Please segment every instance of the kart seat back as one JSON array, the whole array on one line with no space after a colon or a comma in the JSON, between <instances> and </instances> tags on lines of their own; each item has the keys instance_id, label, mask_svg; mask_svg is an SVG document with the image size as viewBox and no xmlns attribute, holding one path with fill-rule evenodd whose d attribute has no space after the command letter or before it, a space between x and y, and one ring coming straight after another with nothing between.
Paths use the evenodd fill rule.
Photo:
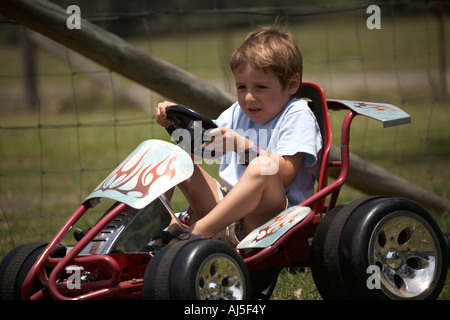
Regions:
<instances>
[{"instance_id":1,"label":"kart seat back","mask_svg":"<svg viewBox=\"0 0 450 320\"><path fill-rule=\"evenodd\" d=\"M320 156L321 165L317 180L317 191L319 191L328 185L328 180L329 152L331 147L332 135L328 107L324 93L321 87L313 83L303 82L299 97L308 100L308 104L315 115L321 132L323 145ZM319 201L315 203L312 209L316 212L323 212L325 205L325 197Z\"/></svg>"}]
</instances>

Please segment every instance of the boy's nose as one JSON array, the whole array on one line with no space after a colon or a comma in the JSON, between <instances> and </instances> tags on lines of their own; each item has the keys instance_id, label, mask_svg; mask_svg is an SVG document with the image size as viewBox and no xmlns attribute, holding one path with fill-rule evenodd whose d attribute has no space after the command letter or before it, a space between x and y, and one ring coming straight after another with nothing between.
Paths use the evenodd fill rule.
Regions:
<instances>
[{"instance_id":1,"label":"boy's nose","mask_svg":"<svg viewBox=\"0 0 450 320\"><path fill-rule=\"evenodd\" d=\"M247 92L245 97L245 101L248 103L249 102L253 102L255 101L255 97L254 96L251 92Z\"/></svg>"}]
</instances>

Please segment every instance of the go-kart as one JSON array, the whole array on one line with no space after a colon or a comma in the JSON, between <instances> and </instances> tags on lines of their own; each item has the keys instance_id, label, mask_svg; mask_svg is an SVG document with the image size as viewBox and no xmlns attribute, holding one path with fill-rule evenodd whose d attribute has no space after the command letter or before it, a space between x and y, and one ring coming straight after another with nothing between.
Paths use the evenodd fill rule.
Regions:
<instances>
[{"instance_id":1,"label":"go-kart","mask_svg":"<svg viewBox=\"0 0 450 320\"><path fill-rule=\"evenodd\" d=\"M181 242L152 251L152 238L175 218L182 227L185 223L182 212L174 213L164 193L189 177L194 170L190 153L203 155L202 138L205 131L214 127L215 123L191 108L175 106L169 108L168 115L173 124L169 132L182 128L192 133L191 141L185 138L183 142L197 147L187 152L176 144L157 140L144 141L88 196L49 243L31 243L15 248L5 256L0 265L0 299L266 299L272 295L280 269L291 266L311 266L314 281L321 296L326 299L436 299L440 293L446 278L448 266L448 234L444 235L431 215L419 204L407 199L383 196L367 197L336 206L340 189L345 182L349 171L349 138L352 119L358 115L368 116L382 122L385 127L409 123L410 116L398 108L388 104L335 100L326 100L321 87L311 83L303 83L302 95L316 115L323 138L320 173L317 179L317 191L305 201L274 215L272 219L250 233L235 247L220 241L200 238ZM114 203L92 227L77 237L78 241L75 245L65 246L60 243L82 215L104 198L112 199ZM341 159L330 161L331 131L328 109L348 111L342 125L341 144ZM332 167L340 168L340 177L328 184L328 169Z\"/></svg>"}]
</instances>

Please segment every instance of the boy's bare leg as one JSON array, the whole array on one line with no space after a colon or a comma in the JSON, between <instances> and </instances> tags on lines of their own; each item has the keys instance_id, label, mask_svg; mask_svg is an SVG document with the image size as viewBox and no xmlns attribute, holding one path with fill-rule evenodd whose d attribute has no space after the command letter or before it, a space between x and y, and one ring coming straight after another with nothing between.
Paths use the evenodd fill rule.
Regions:
<instances>
[{"instance_id":1,"label":"boy's bare leg","mask_svg":"<svg viewBox=\"0 0 450 320\"><path fill-rule=\"evenodd\" d=\"M194 171L191 177L179 184L178 186L184 195L189 204L190 224L194 223L206 215L217 205L219 197L217 181L203 169L199 166L195 164L194 167ZM180 229L178 225L175 221L172 221L168 229L169 233L179 229Z\"/></svg>"},{"instance_id":2,"label":"boy's bare leg","mask_svg":"<svg viewBox=\"0 0 450 320\"><path fill-rule=\"evenodd\" d=\"M273 160L269 158L260 157L251 162L241 178L236 185L218 205L213 206L211 211L200 219L189 228L191 232L200 236L208 238L213 236L221 230L236 221L244 217L246 234L247 233L259 226L284 209L286 205L286 199L282 182L278 172L270 175L266 175L260 174L270 165L274 165Z\"/></svg>"},{"instance_id":3,"label":"boy's bare leg","mask_svg":"<svg viewBox=\"0 0 450 320\"><path fill-rule=\"evenodd\" d=\"M190 204L189 210L190 218L189 223L194 223L210 212L217 204L219 198L217 181L203 169L194 163L194 171L191 177L179 184L178 186ZM172 232L176 230L180 230L181 228L178 222L173 217L172 220L167 230L167 231ZM166 198L170 201L174 191L174 187L165 193ZM162 245L163 243L161 239L156 239L153 245Z\"/></svg>"},{"instance_id":4,"label":"boy's bare leg","mask_svg":"<svg viewBox=\"0 0 450 320\"><path fill-rule=\"evenodd\" d=\"M180 183L178 186L188 201L191 213L190 224L200 219L211 211L217 204L219 200L218 187L217 181L214 178L198 165L194 165L194 171L192 176L188 179Z\"/></svg>"}]
</instances>

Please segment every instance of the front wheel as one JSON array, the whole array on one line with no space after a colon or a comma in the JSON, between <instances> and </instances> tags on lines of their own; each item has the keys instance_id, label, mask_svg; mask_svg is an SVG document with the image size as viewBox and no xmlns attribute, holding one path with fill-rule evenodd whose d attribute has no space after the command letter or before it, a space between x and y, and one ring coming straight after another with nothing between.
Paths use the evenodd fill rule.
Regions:
<instances>
[{"instance_id":1,"label":"front wheel","mask_svg":"<svg viewBox=\"0 0 450 320\"><path fill-rule=\"evenodd\" d=\"M22 287L25 279L29 271L32 267L36 259L43 251L48 243L42 242L37 242L35 243L25 244L14 249L9 252L0 263L0 300L20 300L21 298ZM35 292L41 289L40 284L37 280L33 285L32 291Z\"/></svg>"},{"instance_id":2,"label":"front wheel","mask_svg":"<svg viewBox=\"0 0 450 320\"><path fill-rule=\"evenodd\" d=\"M167 300L171 299L182 300L236 300L249 299L251 295L251 283L248 270L240 255L231 246L219 241L204 239L197 239L188 241L182 241L176 244L165 247L154 256L147 267L144 277L143 291L144 299L160 299Z\"/></svg>"},{"instance_id":3,"label":"front wheel","mask_svg":"<svg viewBox=\"0 0 450 320\"><path fill-rule=\"evenodd\" d=\"M334 209L328 213L318 227L312 246L312 271L318 290L325 299L436 299L442 290L447 275L448 261L445 242L441 230L431 215L422 207L416 203L407 199L384 197L368 197Z\"/></svg>"}]
</instances>

